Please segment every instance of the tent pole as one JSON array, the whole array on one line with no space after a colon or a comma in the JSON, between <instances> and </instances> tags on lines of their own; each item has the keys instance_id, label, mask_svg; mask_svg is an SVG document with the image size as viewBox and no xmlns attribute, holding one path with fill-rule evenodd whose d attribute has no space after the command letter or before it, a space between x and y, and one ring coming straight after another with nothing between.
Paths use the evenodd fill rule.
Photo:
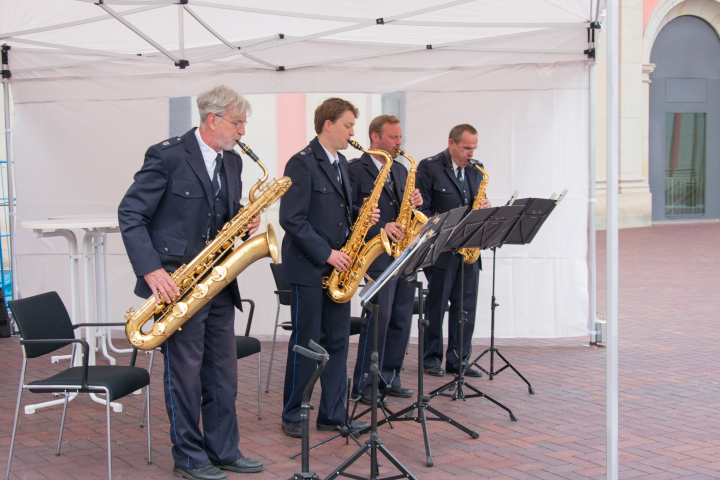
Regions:
<instances>
[{"instance_id":1,"label":"tent pole","mask_svg":"<svg viewBox=\"0 0 720 480\"><path fill-rule=\"evenodd\" d=\"M607 115L607 197L606 210L607 226L606 230L607 242L607 325L608 338L606 342L607 350L606 376L607 380L607 399L606 414L607 428L606 457L607 466L606 479L616 480L618 476L618 341L618 215L619 199L618 189L619 181L619 17L619 0L608 0L607 5Z\"/></svg>"},{"instance_id":2,"label":"tent pole","mask_svg":"<svg viewBox=\"0 0 720 480\"><path fill-rule=\"evenodd\" d=\"M597 282L596 271L597 267L596 250L596 160L595 156L596 150L595 131L596 127L595 120L596 109L595 102L596 91L595 76L595 59L591 58L588 63L589 107L589 161L588 184L588 252L589 308L588 328L590 333L590 345L594 347L597 343Z\"/></svg>"},{"instance_id":3,"label":"tent pole","mask_svg":"<svg viewBox=\"0 0 720 480\"><path fill-rule=\"evenodd\" d=\"M2 77L4 100L4 110L5 132L8 188L9 243L11 274L11 295L12 299L17 298L16 291L16 276L17 272L15 242L15 205L14 182L14 167L12 155L11 135L12 131L10 126L11 122L10 113L10 96L9 94L11 73L10 75L8 53L11 47L7 45L2 45Z\"/></svg>"}]
</instances>

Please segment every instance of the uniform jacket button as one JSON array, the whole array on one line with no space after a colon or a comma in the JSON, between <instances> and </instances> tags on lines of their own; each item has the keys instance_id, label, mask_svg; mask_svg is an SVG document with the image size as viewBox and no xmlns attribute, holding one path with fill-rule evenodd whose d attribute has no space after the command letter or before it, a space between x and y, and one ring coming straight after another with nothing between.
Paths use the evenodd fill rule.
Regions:
<instances>
[{"instance_id":1,"label":"uniform jacket button","mask_svg":"<svg viewBox=\"0 0 720 480\"><path fill-rule=\"evenodd\" d=\"M207 216L210 217L211 217L211 213L207 213Z\"/></svg>"},{"instance_id":2,"label":"uniform jacket button","mask_svg":"<svg viewBox=\"0 0 720 480\"><path fill-rule=\"evenodd\" d=\"M186 196L189 196L190 194L190 192L188 191L186 191Z\"/></svg>"},{"instance_id":3,"label":"uniform jacket button","mask_svg":"<svg viewBox=\"0 0 720 480\"><path fill-rule=\"evenodd\" d=\"M341 227L344 225L341 223L339 223L339 226Z\"/></svg>"},{"instance_id":4,"label":"uniform jacket button","mask_svg":"<svg viewBox=\"0 0 720 480\"><path fill-rule=\"evenodd\" d=\"M164 251L167 252L168 252L168 247L164 247Z\"/></svg>"},{"instance_id":5,"label":"uniform jacket button","mask_svg":"<svg viewBox=\"0 0 720 480\"><path fill-rule=\"evenodd\" d=\"M344 208L344 204L340 204L340 208Z\"/></svg>"}]
</instances>

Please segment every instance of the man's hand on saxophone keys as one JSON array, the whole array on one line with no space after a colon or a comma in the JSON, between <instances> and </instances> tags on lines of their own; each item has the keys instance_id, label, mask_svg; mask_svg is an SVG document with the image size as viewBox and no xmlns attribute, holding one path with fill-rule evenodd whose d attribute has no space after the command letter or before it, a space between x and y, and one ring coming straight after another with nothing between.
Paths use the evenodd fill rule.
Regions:
<instances>
[{"instance_id":1,"label":"man's hand on saxophone keys","mask_svg":"<svg viewBox=\"0 0 720 480\"><path fill-rule=\"evenodd\" d=\"M481 203L480 208L482 209L491 207L491 204L489 199L485 198Z\"/></svg>"},{"instance_id":2,"label":"man's hand on saxophone keys","mask_svg":"<svg viewBox=\"0 0 720 480\"><path fill-rule=\"evenodd\" d=\"M254 218L248 223L248 236L252 235L257 231L259 227L261 222L261 218L259 216Z\"/></svg>"},{"instance_id":3,"label":"man's hand on saxophone keys","mask_svg":"<svg viewBox=\"0 0 720 480\"><path fill-rule=\"evenodd\" d=\"M340 251L336 250L332 250L330 255L326 263L330 264L336 269L341 272L345 272L349 268L351 264L351 260L348 255Z\"/></svg>"},{"instance_id":4,"label":"man's hand on saxophone keys","mask_svg":"<svg viewBox=\"0 0 720 480\"><path fill-rule=\"evenodd\" d=\"M419 189L415 189L412 194L411 197L411 203L415 206L421 206L423 203L422 197L420 193Z\"/></svg>"},{"instance_id":5,"label":"man's hand on saxophone keys","mask_svg":"<svg viewBox=\"0 0 720 480\"><path fill-rule=\"evenodd\" d=\"M380 211L377 207L373 212L370 217L370 221L371 225L375 225L379 220L380 216Z\"/></svg>"},{"instance_id":6,"label":"man's hand on saxophone keys","mask_svg":"<svg viewBox=\"0 0 720 480\"><path fill-rule=\"evenodd\" d=\"M384 228L386 233L388 237L392 242L396 242L402 239L404 236L403 230L401 224L394 222L387 222Z\"/></svg>"},{"instance_id":7,"label":"man's hand on saxophone keys","mask_svg":"<svg viewBox=\"0 0 720 480\"><path fill-rule=\"evenodd\" d=\"M172 278L164 269L161 268L154 271L147 273L143 277L152 291L157 304L161 304L163 302L170 304L179 294L179 289Z\"/></svg>"}]
</instances>

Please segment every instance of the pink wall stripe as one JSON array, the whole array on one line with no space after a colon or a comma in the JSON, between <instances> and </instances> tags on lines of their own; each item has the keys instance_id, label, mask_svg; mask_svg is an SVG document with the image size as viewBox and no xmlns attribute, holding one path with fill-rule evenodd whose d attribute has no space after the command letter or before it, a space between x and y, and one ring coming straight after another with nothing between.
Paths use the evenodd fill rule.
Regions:
<instances>
[{"instance_id":1,"label":"pink wall stripe","mask_svg":"<svg viewBox=\"0 0 720 480\"><path fill-rule=\"evenodd\" d=\"M285 165L292 155L300 151L307 145L306 128L306 99L304 93L284 93L286 94L276 94L277 122L278 142L277 146L278 158L277 172L281 175L284 171Z\"/></svg>"}]
</instances>

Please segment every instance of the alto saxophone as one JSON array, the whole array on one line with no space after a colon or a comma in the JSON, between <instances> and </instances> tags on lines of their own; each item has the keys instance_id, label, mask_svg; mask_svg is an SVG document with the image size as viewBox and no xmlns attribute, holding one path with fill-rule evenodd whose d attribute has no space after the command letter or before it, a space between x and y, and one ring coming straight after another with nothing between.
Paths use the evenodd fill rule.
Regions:
<instances>
[{"instance_id":1,"label":"alto saxophone","mask_svg":"<svg viewBox=\"0 0 720 480\"><path fill-rule=\"evenodd\" d=\"M393 161L389 154L382 150L366 150L353 140L348 142L355 148L371 155L379 155L385 158L386 162L376 179L372 193L361 208L356 221L351 228L352 234L340 251L350 256L351 266L343 273L334 268L330 276L323 278L323 285L331 299L337 303L345 303L350 300L356 291L370 264L382 253L391 254L390 242L385 231L381 229L381 233L366 243L365 238L371 225L370 218L373 212L377 207L381 193L389 173Z\"/></svg>"},{"instance_id":2,"label":"alto saxophone","mask_svg":"<svg viewBox=\"0 0 720 480\"><path fill-rule=\"evenodd\" d=\"M179 293L171 303L156 304L154 297L147 299L138 309L130 308L125 315L126 322L125 333L128 341L139 350L152 350L161 344L176 331L200 309L248 266L259 259L270 256L274 263L278 263L278 246L273 227L269 223L267 232L256 236L236 247L234 243L248 232L248 224L282 196L288 190L292 183L289 177L282 177L263 185L268 177L268 171L255 154L245 145L239 141L240 152L248 155L262 168L264 175L251 189L249 195L250 203L239 211L235 217L224 225L215 238L189 263L178 268L171 276L179 289ZM151 330L147 333L142 332L143 324L156 317Z\"/></svg>"},{"instance_id":3,"label":"alto saxophone","mask_svg":"<svg viewBox=\"0 0 720 480\"><path fill-rule=\"evenodd\" d=\"M476 167L483 175L477 194L473 203L472 210L479 209L483 200L486 198L486 188L489 177L484 169L475 161L471 160L472 165ZM462 248L457 251L464 256L464 264L473 264L478 260L480 253L480 248Z\"/></svg>"},{"instance_id":4,"label":"alto saxophone","mask_svg":"<svg viewBox=\"0 0 720 480\"><path fill-rule=\"evenodd\" d=\"M407 247L413 240L421 228L428 220L426 215L416 210L411 200L412 194L415 189L415 177L417 169L417 164L415 160L400 149L397 149L396 153L403 156L409 160L411 164L411 168L406 181L405 190L401 205L400 211L397 217L396 222L400 224L403 230L403 238L391 245L392 255L397 258Z\"/></svg>"}]
</instances>

